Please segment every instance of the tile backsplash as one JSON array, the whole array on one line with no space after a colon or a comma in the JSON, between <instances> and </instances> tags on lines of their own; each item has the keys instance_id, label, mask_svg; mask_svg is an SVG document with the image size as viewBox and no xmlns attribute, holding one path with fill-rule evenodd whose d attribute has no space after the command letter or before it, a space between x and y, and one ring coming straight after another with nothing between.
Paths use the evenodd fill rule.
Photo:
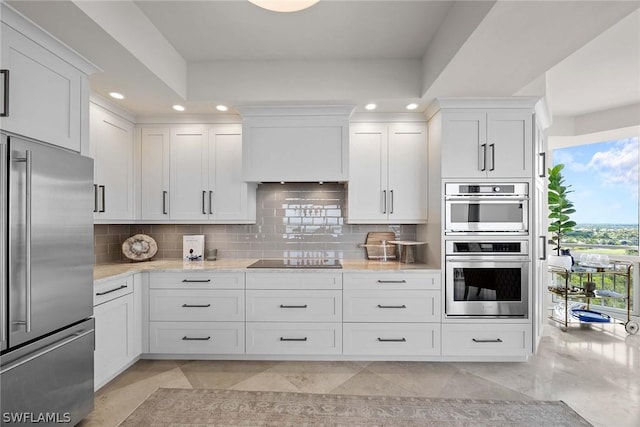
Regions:
<instances>
[{"instance_id":1,"label":"tile backsplash","mask_svg":"<svg viewBox=\"0 0 640 427\"><path fill-rule=\"evenodd\" d=\"M277 258L300 257L352 259L361 259L365 257L364 249L358 248L358 244L364 243L367 233L373 231L393 231L397 239L416 240L416 225L356 225L346 224L346 187L341 184L290 183L284 184L260 184L257 189L256 224L246 225L186 224L170 224L94 225L95 239L94 251L96 263L126 261L121 249L122 243L132 235L140 233L147 234L154 238L158 245L158 252L154 259L182 258L182 236L186 234L205 234L205 249L218 248L218 258Z\"/></svg>"}]
</instances>

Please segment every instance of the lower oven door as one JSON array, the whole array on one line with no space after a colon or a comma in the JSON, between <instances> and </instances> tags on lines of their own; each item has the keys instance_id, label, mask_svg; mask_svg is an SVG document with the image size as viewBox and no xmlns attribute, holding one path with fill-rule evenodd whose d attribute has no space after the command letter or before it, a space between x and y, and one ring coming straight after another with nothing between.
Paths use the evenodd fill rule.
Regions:
<instances>
[{"instance_id":1,"label":"lower oven door","mask_svg":"<svg viewBox=\"0 0 640 427\"><path fill-rule=\"evenodd\" d=\"M518 257L496 256L494 257L446 257L445 268L445 291L446 295L445 312L447 316L459 316L508 317L526 317L528 305L529 261Z\"/></svg>"}]
</instances>

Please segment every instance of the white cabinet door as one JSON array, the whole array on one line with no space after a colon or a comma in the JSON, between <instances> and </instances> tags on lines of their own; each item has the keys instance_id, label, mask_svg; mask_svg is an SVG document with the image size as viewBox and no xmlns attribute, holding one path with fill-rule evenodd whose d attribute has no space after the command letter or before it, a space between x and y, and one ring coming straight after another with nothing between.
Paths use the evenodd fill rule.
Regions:
<instances>
[{"instance_id":1,"label":"white cabinet door","mask_svg":"<svg viewBox=\"0 0 640 427\"><path fill-rule=\"evenodd\" d=\"M387 220L386 200L388 196L387 191L387 126L378 124L356 124L351 127L349 176L348 191L348 217L350 223L365 222L383 222Z\"/></svg>"},{"instance_id":2,"label":"white cabinet door","mask_svg":"<svg viewBox=\"0 0 640 427\"><path fill-rule=\"evenodd\" d=\"M389 199L388 218L391 223L409 223L425 222L427 218L427 131L426 126L416 125L392 125L389 130L388 159L388 189Z\"/></svg>"},{"instance_id":3,"label":"white cabinet door","mask_svg":"<svg viewBox=\"0 0 640 427\"><path fill-rule=\"evenodd\" d=\"M485 153L487 148L486 143L486 112L452 112L444 111L442 115L441 167L443 178L455 178L459 177L472 178L482 178L486 177Z\"/></svg>"},{"instance_id":4,"label":"white cabinet door","mask_svg":"<svg viewBox=\"0 0 640 427\"><path fill-rule=\"evenodd\" d=\"M170 167L171 173L171 185L172 190L169 196L171 211L171 219L180 220L207 220L209 216L209 199L213 195L209 193L208 184L208 133L206 128L202 126L187 128L175 128L171 130L171 163Z\"/></svg>"},{"instance_id":5,"label":"white cabinet door","mask_svg":"<svg viewBox=\"0 0 640 427\"><path fill-rule=\"evenodd\" d=\"M141 181L141 220L162 220L171 218L169 202L170 186L170 130L166 128L142 128L141 133L141 156L142 160L140 165Z\"/></svg>"},{"instance_id":6,"label":"white cabinet door","mask_svg":"<svg viewBox=\"0 0 640 427\"><path fill-rule=\"evenodd\" d=\"M2 99L8 96L8 102L1 112L4 116L0 118L0 128L79 152L81 147L81 115L82 85L87 76L48 50L3 23L0 38L2 44L0 69L4 70L0 76L2 89Z\"/></svg>"},{"instance_id":7,"label":"white cabinet door","mask_svg":"<svg viewBox=\"0 0 640 427\"><path fill-rule=\"evenodd\" d=\"M255 184L247 184L242 177L242 130L241 125L212 126L209 130L209 180L208 191L211 191L211 210L210 219L227 221L240 220L255 220Z\"/></svg>"},{"instance_id":8,"label":"white cabinet door","mask_svg":"<svg viewBox=\"0 0 640 427\"><path fill-rule=\"evenodd\" d=\"M487 113L487 177L517 177L530 178L532 174L532 140L533 136L532 119L532 113L527 110L517 110L513 111L501 111Z\"/></svg>"},{"instance_id":9,"label":"white cabinet door","mask_svg":"<svg viewBox=\"0 0 640 427\"><path fill-rule=\"evenodd\" d=\"M95 104L90 104L90 138L91 152L94 159L94 182L96 194L95 220L134 220L134 206L133 157L134 153L133 134L133 124L103 109Z\"/></svg>"},{"instance_id":10,"label":"white cabinet door","mask_svg":"<svg viewBox=\"0 0 640 427\"><path fill-rule=\"evenodd\" d=\"M384 124L357 124L352 126L350 145L350 175L348 187L348 222L353 223L410 223L425 222L427 213L427 179L427 150L426 127L419 125L396 124L391 126Z\"/></svg>"},{"instance_id":11,"label":"white cabinet door","mask_svg":"<svg viewBox=\"0 0 640 427\"><path fill-rule=\"evenodd\" d=\"M532 173L532 144L533 132L532 123L533 115L531 111L526 109L507 110L445 111L442 114L442 137L441 146L442 178L512 178L517 177L530 178Z\"/></svg>"},{"instance_id":12,"label":"white cabinet door","mask_svg":"<svg viewBox=\"0 0 640 427\"><path fill-rule=\"evenodd\" d=\"M135 353L136 345L134 341L135 337L134 300L134 293L129 293L128 295L120 297L94 307L95 326L94 379L94 386L97 390L117 375L133 361L137 355Z\"/></svg>"}]
</instances>

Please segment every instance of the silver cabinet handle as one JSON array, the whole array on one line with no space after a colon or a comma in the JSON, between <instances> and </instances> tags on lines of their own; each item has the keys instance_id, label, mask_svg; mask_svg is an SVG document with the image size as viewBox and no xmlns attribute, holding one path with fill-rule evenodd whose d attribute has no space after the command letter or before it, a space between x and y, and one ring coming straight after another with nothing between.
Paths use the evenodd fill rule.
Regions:
<instances>
[{"instance_id":1,"label":"silver cabinet handle","mask_svg":"<svg viewBox=\"0 0 640 427\"><path fill-rule=\"evenodd\" d=\"M547 259L547 244L546 246L547 236L545 235L542 236L539 236L542 242L543 254L540 258L538 259L543 261Z\"/></svg>"},{"instance_id":2,"label":"silver cabinet handle","mask_svg":"<svg viewBox=\"0 0 640 427\"><path fill-rule=\"evenodd\" d=\"M25 281L25 304L26 310L25 315L26 317L24 323L27 333L31 332L31 254L32 214L32 152L26 149L24 158L16 158L15 161L20 163L24 162L26 166L25 177ZM22 322L16 322L16 324L22 324Z\"/></svg>"},{"instance_id":3,"label":"silver cabinet handle","mask_svg":"<svg viewBox=\"0 0 640 427\"><path fill-rule=\"evenodd\" d=\"M407 308L406 305L382 305L378 304L377 307L383 309L403 309Z\"/></svg>"},{"instance_id":4,"label":"silver cabinet handle","mask_svg":"<svg viewBox=\"0 0 640 427\"><path fill-rule=\"evenodd\" d=\"M539 157L541 160L541 165L539 177L542 178L546 177L546 154L545 152L541 152L540 154L539 152Z\"/></svg>"},{"instance_id":5,"label":"silver cabinet handle","mask_svg":"<svg viewBox=\"0 0 640 427\"><path fill-rule=\"evenodd\" d=\"M299 338L290 338L280 337L280 341L300 341L302 342L307 341L308 338L307 337Z\"/></svg>"},{"instance_id":6,"label":"silver cabinet handle","mask_svg":"<svg viewBox=\"0 0 640 427\"><path fill-rule=\"evenodd\" d=\"M198 305L192 304L182 304L182 307L185 308L207 308L211 306L211 304Z\"/></svg>"},{"instance_id":7,"label":"silver cabinet handle","mask_svg":"<svg viewBox=\"0 0 640 427\"><path fill-rule=\"evenodd\" d=\"M3 74L3 109L1 114L0 112L0 117L9 117L9 81L10 83L9 76L9 69L1 69L0 74Z\"/></svg>"},{"instance_id":8,"label":"silver cabinet handle","mask_svg":"<svg viewBox=\"0 0 640 427\"><path fill-rule=\"evenodd\" d=\"M211 339L211 336L205 337L193 337L183 336L182 340L189 341L207 341Z\"/></svg>"},{"instance_id":9,"label":"silver cabinet handle","mask_svg":"<svg viewBox=\"0 0 640 427\"><path fill-rule=\"evenodd\" d=\"M495 169L495 144L490 144L489 146L491 149L491 166L489 170L490 171L494 171Z\"/></svg>"},{"instance_id":10,"label":"silver cabinet handle","mask_svg":"<svg viewBox=\"0 0 640 427\"><path fill-rule=\"evenodd\" d=\"M478 343L500 343L504 342L499 338L495 339L480 339L472 338L472 341Z\"/></svg>"},{"instance_id":11,"label":"silver cabinet handle","mask_svg":"<svg viewBox=\"0 0 640 427\"><path fill-rule=\"evenodd\" d=\"M394 190L390 190L390 208L390 212L388 213L393 214L394 212Z\"/></svg>"},{"instance_id":12,"label":"silver cabinet handle","mask_svg":"<svg viewBox=\"0 0 640 427\"><path fill-rule=\"evenodd\" d=\"M98 292L94 295L99 296L100 296L108 294L119 290L124 289L128 287L127 285L122 285L116 288L106 291L102 292Z\"/></svg>"},{"instance_id":13,"label":"silver cabinet handle","mask_svg":"<svg viewBox=\"0 0 640 427\"><path fill-rule=\"evenodd\" d=\"M480 146L482 151L480 156L479 157L479 167L481 171L486 171L486 148L487 144L483 144Z\"/></svg>"},{"instance_id":14,"label":"silver cabinet handle","mask_svg":"<svg viewBox=\"0 0 640 427\"><path fill-rule=\"evenodd\" d=\"M162 191L162 213L166 215L167 213L168 215L166 204L166 200L168 192L166 191Z\"/></svg>"},{"instance_id":15,"label":"silver cabinet handle","mask_svg":"<svg viewBox=\"0 0 640 427\"><path fill-rule=\"evenodd\" d=\"M384 190L382 191L383 195L382 200L382 205L381 209L383 214L386 214L387 199L386 190Z\"/></svg>"},{"instance_id":16,"label":"silver cabinet handle","mask_svg":"<svg viewBox=\"0 0 640 427\"><path fill-rule=\"evenodd\" d=\"M380 280L380 279L376 281L381 284L388 284L393 283L400 284L407 283L406 280L402 279L403 280Z\"/></svg>"},{"instance_id":17,"label":"silver cabinet handle","mask_svg":"<svg viewBox=\"0 0 640 427\"><path fill-rule=\"evenodd\" d=\"M307 308L308 306L307 304L301 305L282 305L281 303L280 308Z\"/></svg>"},{"instance_id":18,"label":"silver cabinet handle","mask_svg":"<svg viewBox=\"0 0 640 427\"><path fill-rule=\"evenodd\" d=\"M94 189L94 208L93 212L96 213L98 212L98 188L97 184L95 184L93 185Z\"/></svg>"},{"instance_id":19,"label":"silver cabinet handle","mask_svg":"<svg viewBox=\"0 0 640 427\"><path fill-rule=\"evenodd\" d=\"M380 342L406 342L406 338L383 338L379 337L376 339Z\"/></svg>"},{"instance_id":20,"label":"silver cabinet handle","mask_svg":"<svg viewBox=\"0 0 640 427\"><path fill-rule=\"evenodd\" d=\"M207 283L211 282L211 279L183 279L182 282L185 283Z\"/></svg>"},{"instance_id":21,"label":"silver cabinet handle","mask_svg":"<svg viewBox=\"0 0 640 427\"><path fill-rule=\"evenodd\" d=\"M212 207L213 191L209 191L209 214L213 214Z\"/></svg>"},{"instance_id":22,"label":"silver cabinet handle","mask_svg":"<svg viewBox=\"0 0 640 427\"><path fill-rule=\"evenodd\" d=\"M101 207L99 211L101 213L105 212L106 210L105 196L106 190L106 186L104 185L99 185L98 188L102 190L101 193Z\"/></svg>"},{"instance_id":23,"label":"silver cabinet handle","mask_svg":"<svg viewBox=\"0 0 640 427\"><path fill-rule=\"evenodd\" d=\"M206 191L203 190L202 193L202 214L205 215L207 214L205 204Z\"/></svg>"}]
</instances>

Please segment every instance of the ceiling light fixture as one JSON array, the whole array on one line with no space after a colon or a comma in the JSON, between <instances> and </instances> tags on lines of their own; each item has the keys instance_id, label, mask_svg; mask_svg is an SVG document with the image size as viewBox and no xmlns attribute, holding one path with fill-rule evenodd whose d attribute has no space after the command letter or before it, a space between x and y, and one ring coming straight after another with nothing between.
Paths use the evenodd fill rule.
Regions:
<instances>
[{"instance_id":1,"label":"ceiling light fixture","mask_svg":"<svg viewBox=\"0 0 640 427\"><path fill-rule=\"evenodd\" d=\"M215 107L218 111L224 112L228 111L228 107L224 105L220 104Z\"/></svg>"},{"instance_id":2,"label":"ceiling light fixture","mask_svg":"<svg viewBox=\"0 0 640 427\"><path fill-rule=\"evenodd\" d=\"M366 105L365 104L365 109L371 111L371 110L375 110L377 107L378 106L374 103L370 103Z\"/></svg>"},{"instance_id":3,"label":"ceiling light fixture","mask_svg":"<svg viewBox=\"0 0 640 427\"><path fill-rule=\"evenodd\" d=\"M295 12L303 10L309 8L315 4L320 0L249 0L251 3L264 9L276 12Z\"/></svg>"},{"instance_id":4,"label":"ceiling light fixture","mask_svg":"<svg viewBox=\"0 0 640 427\"><path fill-rule=\"evenodd\" d=\"M179 112L185 111L185 107L181 105L175 104L177 105L173 105L172 108L177 111L181 111Z\"/></svg>"},{"instance_id":5,"label":"ceiling light fixture","mask_svg":"<svg viewBox=\"0 0 640 427\"><path fill-rule=\"evenodd\" d=\"M125 98L121 93L115 92L109 92L109 96L110 96L115 99L121 100Z\"/></svg>"},{"instance_id":6,"label":"ceiling light fixture","mask_svg":"<svg viewBox=\"0 0 640 427\"><path fill-rule=\"evenodd\" d=\"M419 105L415 103L411 103L407 105L406 104L406 109L409 110L415 110L418 106Z\"/></svg>"}]
</instances>

